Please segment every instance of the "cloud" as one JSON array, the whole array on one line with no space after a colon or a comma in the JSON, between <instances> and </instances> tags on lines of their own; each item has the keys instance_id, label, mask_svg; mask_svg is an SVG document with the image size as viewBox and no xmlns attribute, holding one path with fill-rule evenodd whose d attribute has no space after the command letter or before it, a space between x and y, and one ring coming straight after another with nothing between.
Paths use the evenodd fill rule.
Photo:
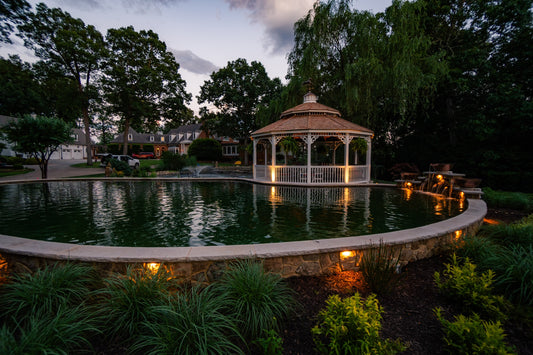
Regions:
<instances>
[{"instance_id":1,"label":"cloud","mask_svg":"<svg viewBox=\"0 0 533 355\"><path fill-rule=\"evenodd\" d=\"M270 49L273 54L280 54L288 52L291 48L293 43L293 27L295 22L307 14L314 4L315 0L293 0L289 1L285 0L224 0L229 4L231 9L243 9L247 10L252 21L259 23L265 26L265 34L266 36L265 47Z\"/></svg>"},{"instance_id":2,"label":"cloud","mask_svg":"<svg viewBox=\"0 0 533 355\"><path fill-rule=\"evenodd\" d=\"M169 49L174 55L177 61L183 69L193 73L198 74L210 75L214 71L215 71L219 68L213 64L213 63L205 59L199 57L190 50L181 50Z\"/></svg>"},{"instance_id":3,"label":"cloud","mask_svg":"<svg viewBox=\"0 0 533 355\"><path fill-rule=\"evenodd\" d=\"M150 12L154 12L160 14L162 13L161 7L169 7L183 2L188 0L152 0L148 1L144 0L121 0L120 2L123 8L127 11L131 11L138 14L144 14ZM58 4L63 4L85 10L90 10L107 8L111 5L116 5L106 0L58 0Z\"/></svg>"}]
</instances>

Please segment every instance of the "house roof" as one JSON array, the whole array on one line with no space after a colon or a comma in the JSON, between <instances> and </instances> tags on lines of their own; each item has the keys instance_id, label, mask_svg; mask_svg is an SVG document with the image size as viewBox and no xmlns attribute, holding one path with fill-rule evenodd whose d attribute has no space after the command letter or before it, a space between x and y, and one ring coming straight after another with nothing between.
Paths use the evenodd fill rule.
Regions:
<instances>
[{"instance_id":1,"label":"house roof","mask_svg":"<svg viewBox=\"0 0 533 355\"><path fill-rule=\"evenodd\" d=\"M341 118L340 111L316 102L316 96L309 92L304 98L304 103L284 111L280 116L279 120L268 125L252 133L252 137L278 133L291 133L315 131L326 132L352 132L367 135L372 135L374 131Z\"/></svg>"}]
</instances>

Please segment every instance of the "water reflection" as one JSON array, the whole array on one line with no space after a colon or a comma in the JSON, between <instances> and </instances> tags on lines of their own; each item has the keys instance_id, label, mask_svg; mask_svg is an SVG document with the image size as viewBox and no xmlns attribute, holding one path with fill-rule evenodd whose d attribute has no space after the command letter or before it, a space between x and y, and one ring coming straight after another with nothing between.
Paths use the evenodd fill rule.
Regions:
<instances>
[{"instance_id":1,"label":"water reflection","mask_svg":"<svg viewBox=\"0 0 533 355\"><path fill-rule=\"evenodd\" d=\"M235 182L59 182L0 186L0 233L9 235L54 241L87 244L134 246L181 246L226 245L273 242L340 237L384 232L413 227L435 222L459 213L465 206L453 200L437 198L433 196L393 189L360 187L356 188L336 187L311 188L261 185Z\"/></svg>"}]
</instances>

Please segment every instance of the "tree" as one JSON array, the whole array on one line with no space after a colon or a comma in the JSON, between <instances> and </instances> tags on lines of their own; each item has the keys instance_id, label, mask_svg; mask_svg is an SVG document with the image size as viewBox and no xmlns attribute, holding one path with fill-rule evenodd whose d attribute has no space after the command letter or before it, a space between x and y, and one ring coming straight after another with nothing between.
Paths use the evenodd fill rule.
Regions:
<instances>
[{"instance_id":1,"label":"tree","mask_svg":"<svg viewBox=\"0 0 533 355\"><path fill-rule=\"evenodd\" d=\"M26 15L30 8L30 6L28 2L24 0L0 0L0 42L8 43L12 43L9 37L14 30L13 25L14 24L20 23L25 19Z\"/></svg>"},{"instance_id":2,"label":"tree","mask_svg":"<svg viewBox=\"0 0 533 355\"><path fill-rule=\"evenodd\" d=\"M261 63L253 61L249 65L245 59L240 58L232 62L228 62L227 66L211 74L211 79L204 82L198 99L198 103L210 102L216 109L215 114L209 118L207 125L211 130L222 136L228 136L239 139L242 146L252 131L259 128L256 119L256 113L261 106L266 106L270 101L281 93L282 85L278 78L270 79L264 67Z\"/></svg>"},{"instance_id":3,"label":"tree","mask_svg":"<svg viewBox=\"0 0 533 355\"><path fill-rule=\"evenodd\" d=\"M105 49L103 38L100 32L92 25L87 25L80 19L75 19L68 13L58 8L48 8L44 3L39 3L36 8L36 12L30 15L28 21L18 26L26 46L34 50L36 55L43 60L45 64L63 73L66 77L74 82L79 103L85 129L87 152L87 164L92 164L92 150L90 136L90 126L89 107L96 92L93 87L92 81L98 72Z\"/></svg>"},{"instance_id":4,"label":"tree","mask_svg":"<svg viewBox=\"0 0 533 355\"><path fill-rule=\"evenodd\" d=\"M166 44L159 39L156 33L152 31L144 31L136 32L132 26L123 28L109 30L106 37L109 53L107 59L107 64L102 82L109 113L119 116L124 135L124 142L127 142L128 133L130 126L140 132L155 130L165 120L174 120L188 115L189 111L185 104L191 101L191 95L185 91L186 84L179 73L179 65L171 52L167 51ZM127 153L127 144L123 145L123 154Z\"/></svg>"},{"instance_id":5,"label":"tree","mask_svg":"<svg viewBox=\"0 0 533 355\"><path fill-rule=\"evenodd\" d=\"M208 160L213 160L217 161L220 160L222 153L222 149L221 145L217 140L209 138L199 138L194 140L191 144L188 149L188 156L195 156L197 160L207 161Z\"/></svg>"},{"instance_id":6,"label":"tree","mask_svg":"<svg viewBox=\"0 0 533 355\"><path fill-rule=\"evenodd\" d=\"M59 146L72 140L72 131L70 126L62 120L55 118L40 116L33 117L27 115L22 118L10 122L3 128L8 140L14 144L15 150L27 153L31 156L35 157L39 162L39 166L43 180L47 178L47 170L50 157Z\"/></svg>"}]
</instances>

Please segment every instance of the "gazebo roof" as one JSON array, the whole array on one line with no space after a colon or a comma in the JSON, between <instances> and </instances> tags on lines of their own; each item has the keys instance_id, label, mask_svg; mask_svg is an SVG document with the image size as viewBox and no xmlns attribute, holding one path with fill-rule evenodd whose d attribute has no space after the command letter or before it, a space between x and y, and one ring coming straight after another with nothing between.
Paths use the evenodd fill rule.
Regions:
<instances>
[{"instance_id":1,"label":"gazebo roof","mask_svg":"<svg viewBox=\"0 0 533 355\"><path fill-rule=\"evenodd\" d=\"M339 111L327 106L317 103L315 94L307 93L304 97L304 103L284 111L281 115L279 120L268 125L252 133L252 137L257 136L262 136L275 133L291 133L315 131L328 132L334 131L337 132L351 132L366 135L373 135L373 131L349 121L342 119Z\"/></svg>"}]
</instances>

